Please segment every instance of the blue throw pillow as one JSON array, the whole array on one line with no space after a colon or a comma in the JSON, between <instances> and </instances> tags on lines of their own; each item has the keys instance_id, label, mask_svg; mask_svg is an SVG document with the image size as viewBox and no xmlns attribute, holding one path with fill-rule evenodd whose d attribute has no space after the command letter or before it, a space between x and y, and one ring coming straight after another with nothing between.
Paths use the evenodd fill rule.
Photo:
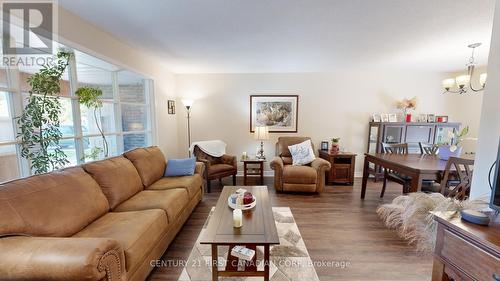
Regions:
<instances>
[{"instance_id":1,"label":"blue throw pillow","mask_svg":"<svg viewBox=\"0 0 500 281\"><path fill-rule=\"evenodd\" d=\"M196 158L192 157L194 158L178 159L169 159L167 163L166 170L164 174L164 176L168 177L177 176L184 176L193 175L194 173L195 168L196 164Z\"/></svg>"}]
</instances>

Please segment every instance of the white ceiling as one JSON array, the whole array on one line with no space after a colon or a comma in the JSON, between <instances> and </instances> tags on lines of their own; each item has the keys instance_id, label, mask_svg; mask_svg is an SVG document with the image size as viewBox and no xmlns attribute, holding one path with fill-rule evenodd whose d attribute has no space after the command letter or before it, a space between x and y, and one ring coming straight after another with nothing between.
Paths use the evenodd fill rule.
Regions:
<instances>
[{"instance_id":1,"label":"white ceiling","mask_svg":"<svg viewBox=\"0 0 500 281\"><path fill-rule=\"evenodd\" d=\"M166 64L173 71L179 73L255 73L282 72L323 72L349 67L412 69L438 71L455 71L463 68L470 54L467 44L481 41L483 45L478 51L479 63L486 64L489 50L495 0L286 0L71 0L59 0L60 5L109 32L130 45L151 53Z\"/></svg>"}]
</instances>

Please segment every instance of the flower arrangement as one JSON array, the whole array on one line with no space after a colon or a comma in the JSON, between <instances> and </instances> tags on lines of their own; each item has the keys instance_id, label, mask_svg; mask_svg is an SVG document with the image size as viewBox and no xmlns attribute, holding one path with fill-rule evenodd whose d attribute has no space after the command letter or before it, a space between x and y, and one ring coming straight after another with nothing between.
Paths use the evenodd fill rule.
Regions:
<instances>
[{"instance_id":1,"label":"flower arrangement","mask_svg":"<svg viewBox=\"0 0 500 281\"><path fill-rule=\"evenodd\" d=\"M406 98L402 100L397 102L397 108L403 110L404 115L406 115L407 111L410 110L415 110L417 107L417 99L418 98L414 97L410 99L408 99Z\"/></svg>"},{"instance_id":2,"label":"flower arrangement","mask_svg":"<svg viewBox=\"0 0 500 281\"><path fill-rule=\"evenodd\" d=\"M469 131L469 127L467 126L460 131L448 131L448 137L455 140L455 145L453 145L449 148L452 152L456 150L460 144L461 142L465 140L465 136L467 135Z\"/></svg>"}]
</instances>

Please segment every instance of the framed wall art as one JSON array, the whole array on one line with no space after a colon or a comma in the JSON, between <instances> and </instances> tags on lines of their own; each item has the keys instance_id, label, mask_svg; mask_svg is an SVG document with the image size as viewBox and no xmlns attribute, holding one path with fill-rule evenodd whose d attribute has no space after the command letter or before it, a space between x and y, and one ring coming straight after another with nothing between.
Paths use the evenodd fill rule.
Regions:
<instances>
[{"instance_id":1,"label":"framed wall art","mask_svg":"<svg viewBox=\"0 0 500 281\"><path fill-rule=\"evenodd\" d=\"M167 102L168 114L175 114L175 101L173 100L168 100Z\"/></svg>"},{"instance_id":2,"label":"framed wall art","mask_svg":"<svg viewBox=\"0 0 500 281\"><path fill-rule=\"evenodd\" d=\"M268 126L271 133L296 133L298 126L298 105L299 95L250 95L250 132L254 132L255 126Z\"/></svg>"}]
</instances>

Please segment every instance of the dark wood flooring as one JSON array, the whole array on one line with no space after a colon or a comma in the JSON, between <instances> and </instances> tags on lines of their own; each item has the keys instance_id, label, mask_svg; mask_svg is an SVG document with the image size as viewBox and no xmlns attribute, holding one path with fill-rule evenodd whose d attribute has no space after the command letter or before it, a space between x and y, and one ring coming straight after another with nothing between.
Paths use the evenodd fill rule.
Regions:
<instances>
[{"instance_id":1,"label":"dark wood flooring","mask_svg":"<svg viewBox=\"0 0 500 281\"><path fill-rule=\"evenodd\" d=\"M276 193L272 185L272 178L266 178L265 183L269 188L273 206L285 206L290 207L308 250L313 261L322 261L345 262L349 265L345 267L315 267L320 280L413 280L417 281L430 280L432 268L432 256L416 253L415 248L399 238L395 232L387 229L380 220L375 211L379 204L389 202L395 197L401 194L401 186L393 183L389 184L384 198L380 199L381 182L369 181L365 200L360 199L361 179L356 179L354 187L348 186L327 186L325 192L319 195L291 194ZM214 181L212 185L212 193L205 195L203 200L196 208L191 216L164 255L162 259L173 266L157 267L151 274L147 280L154 281L177 280L182 270L182 266L178 266L178 261L187 259L211 208L215 205L222 187ZM229 178L222 183L230 184ZM242 179L238 178L238 184L242 184Z\"/></svg>"}]
</instances>

